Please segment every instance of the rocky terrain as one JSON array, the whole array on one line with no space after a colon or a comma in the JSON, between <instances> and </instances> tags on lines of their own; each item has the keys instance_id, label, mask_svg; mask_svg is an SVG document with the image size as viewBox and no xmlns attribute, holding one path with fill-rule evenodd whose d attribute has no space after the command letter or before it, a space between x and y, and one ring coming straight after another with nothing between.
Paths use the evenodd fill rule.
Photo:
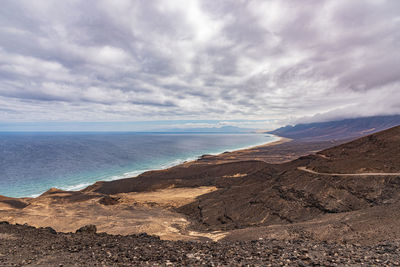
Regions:
<instances>
[{"instance_id":1,"label":"rocky terrain","mask_svg":"<svg viewBox=\"0 0 400 267\"><path fill-rule=\"evenodd\" d=\"M344 213L349 213L378 206L382 208L394 205L400 200L400 176L394 175L342 176L313 174L299 169L304 166L316 170L326 172L352 174L359 172L367 172L398 173L400 169L400 126L386 131L359 139L349 143L320 152L316 155L305 156L293 161L279 165L265 164L264 168L237 179L219 190L198 197L196 202L183 206L178 210L195 219L199 228L212 230L245 228L251 226L298 223L317 218L323 219L325 215ZM400 229L394 225L398 232ZM399 211L395 215L400 216Z\"/></svg>"},{"instance_id":2,"label":"rocky terrain","mask_svg":"<svg viewBox=\"0 0 400 267\"><path fill-rule=\"evenodd\" d=\"M52 228L45 228L39 229L22 225L9 225L5 223L0 223L0 266L134 266L138 265L165 266L171 265L176 266L306 266L400 266L399 252L400 242L396 241L385 242L371 246L364 246L357 244L340 244L321 242L305 239L283 241L274 239L261 239L250 241L224 242L197 242L169 241L161 240L157 237L144 234L123 236L118 235L96 234L94 227L86 227L74 233L56 233Z\"/></svg>"},{"instance_id":3,"label":"rocky terrain","mask_svg":"<svg viewBox=\"0 0 400 267\"><path fill-rule=\"evenodd\" d=\"M2 224L0 228L0 265L28 264L48 266L61 261L68 265L88 263L110 265L148 264L215 265L286 265L290 266L327 265L336 266L351 265L358 266L362 264L395 266L400 259L398 248L400 238L400 127L399 126L349 142L341 141L324 141L312 142L301 140L286 141L274 146L267 146L213 156L205 156L198 160L164 170L147 172L137 177L109 182L98 182L79 192L69 192L53 189L34 199L16 199L0 197L0 220L43 227L51 226L55 229L36 229L28 226ZM87 224L96 224L101 233L95 234L87 229L75 234L68 233ZM161 239L151 236L137 235L141 232L161 236ZM275 163L280 155L281 163Z\"/></svg>"}]
</instances>

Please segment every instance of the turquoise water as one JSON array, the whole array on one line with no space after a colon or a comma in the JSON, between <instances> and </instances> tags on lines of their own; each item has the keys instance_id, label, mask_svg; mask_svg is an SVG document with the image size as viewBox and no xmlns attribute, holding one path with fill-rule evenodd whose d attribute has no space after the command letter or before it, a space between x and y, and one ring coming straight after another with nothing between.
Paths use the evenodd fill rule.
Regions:
<instances>
[{"instance_id":1,"label":"turquoise water","mask_svg":"<svg viewBox=\"0 0 400 267\"><path fill-rule=\"evenodd\" d=\"M263 134L198 134L144 133L0 133L0 195L15 197L37 196L52 187L56 187L66 190L79 190L99 180L113 180L135 176L145 171L170 167L186 161L193 160L204 154L216 154L271 142L277 140L274 136Z\"/></svg>"}]
</instances>

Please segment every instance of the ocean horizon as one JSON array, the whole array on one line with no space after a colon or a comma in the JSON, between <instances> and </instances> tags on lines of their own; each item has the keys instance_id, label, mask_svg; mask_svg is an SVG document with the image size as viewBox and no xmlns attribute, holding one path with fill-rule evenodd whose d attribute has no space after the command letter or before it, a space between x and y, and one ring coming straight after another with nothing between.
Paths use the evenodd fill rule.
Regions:
<instances>
[{"instance_id":1,"label":"ocean horizon","mask_svg":"<svg viewBox=\"0 0 400 267\"><path fill-rule=\"evenodd\" d=\"M203 154L218 154L264 144L278 140L278 137L269 134L243 133L203 133L161 132L0 132L0 195L11 197L35 197L53 187L65 190L80 190L98 181L107 181L138 176L145 171L168 168L184 162L198 159Z\"/></svg>"}]
</instances>

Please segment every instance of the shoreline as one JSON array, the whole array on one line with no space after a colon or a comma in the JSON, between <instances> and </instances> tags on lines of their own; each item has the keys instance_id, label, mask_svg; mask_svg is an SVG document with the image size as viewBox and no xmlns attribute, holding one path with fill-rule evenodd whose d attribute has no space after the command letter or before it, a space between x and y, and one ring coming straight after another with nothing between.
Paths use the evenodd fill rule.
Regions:
<instances>
[{"instance_id":1,"label":"shoreline","mask_svg":"<svg viewBox=\"0 0 400 267\"><path fill-rule=\"evenodd\" d=\"M230 151L211 153L213 154L205 154L192 157L178 163L174 163L178 160L175 160L171 163L167 164L163 167L146 170L134 176L120 177L122 178L107 180L98 180L90 185L75 191L83 191L94 184L98 182L103 182L116 181L126 179L136 178L146 172L161 171L166 170L180 166L188 166L200 162L204 156L219 157L232 154L245 152L277 145L292 141L292 139L286 138L271 134L267 134L269 135L278 139L279 140L272 141L258 145L254 145L247 147L240 148ZM75 192L72 190L65 190L69 192ZM136 171L134 171L127 173L132 173ZM219 162L215 162L216 164Z\"/></svg>"},{"instance_id":2,"label":"shoreline","mask_svg":"<svg viewBox=\"0 0 400 267\"><path fill-rule=\"evenodd\" d=\"M281 144L292 141L293 139L288 138L270 134L270 135L275 137L279 139L277 140L263 144L249 147L247 148L240 149L229 152L227 153L233 153L250 150L261 148L270 147L268 146L273 146Z\"/></svg>"},{"instance_id":3,"label":"shoreline","mask_svg":"<svg viewBox=\"0 0 400 267\"><path fill-rule=\"evenodd\" d=\"M209 154L211 155L203 155L198 159L194 161L186 163L189 165L199 163L204 163L204 161L210 161L209 164L218 164L226 162L238 162L243 161L254 160L265 161L264 159L257 157L257 153L267 148L279 145L290 142L294 139L288 138L270 134L272 136L276 137L277 140L262 144L249 147L221 153L215 155Z\"/></svg>"},{"instance_id":4,"label":"shoreline","mask_svg":"<svg viewBox=\"0 0 400 267\"><path fill-rule=\"evenodd\" d=\"M168 170L180 166L189 166L198 163L202 160L203 156L209 155L213 157L219 157L232 154L245 152L277 145L291 141L292 139L281 137L276 135L268 134L269 135L278 139L278 140L273 141L265 143L259 145L255 145L247 147L239 148L232 151L219 152L211 154L205 154L193 157L188 158L189 160L186 160L179 163L173 163L178 160L174 160L171 164L166 164L165 163L166 167L157 168L146 170L134 176L120 177L122 178L107 180L98 180L91 184L85 187L78 190L64 190L68 192L84 191L88 188L99 182L103 182L116 181L126 179L133 179L147 172L159 171ZM49 189L39 195L39 196L46 192L51 189ZM136 172L134 171L128 172L129 173ZM216 165L220 162L215 162ZM190 160L191 158L196 158L192 160Z\"/></svg>"},{"instance_id":5,"label":"shoreline","mask_svg":"<svg viewBox=\"0 0 400 267\"><path fill-rule=\"evenodd\" d=\"M69 192L75 192L84 191L84 190L98 182L105 182L116 181L124 179L136 178L146 172L167 170L179 166L188 166L194 164L200 163L204 163L204 158L210 157L215 158L222 158L227 156L249 152L259 149L277 145L291 141L291 139L286 138L271 134L259 133L260 134L264 134L276 139L265 143L253 145L245 147L241 147L233 150L232 151L226 150L219 151L214 153L198 155L197 156L189 157L185 160L175 159L169 163L163 164L161 166L144 170L135 170L126 172L122 174L113 175L105 179L99 179L92 182L82 182L78 184L74 185L58 186L48 188L40 193L33 194L28 196L21 196L15 197L4 195L0 195L1 196L13 199L34 199L40 196L48 191L53 188L57 188L59 190ZM217 164L220 162L215 162L213 163ZM136 174L132 177L132 173Z\"/></svg>"},{"instance_id":6,"label":"shoreline","mask_svg":"<svg viewBox=\"0 0 400 267\"><path fill-rule=\"evenodd\" d=\"M151 171L164 170L175 167L177 166L190 164L198 162L205 158L210 157L214 158L218 157L222 157L233 154L246 152L268 147L277 145L292 141L292 139L287 138L278 136L276 135L268 134L270 135L277 138L279 140L276 140L269 142L257 145L252 145L252 146L235 149L231 151L218 152L216 153L205 154L198 156L194 160L190 160L177 164L171 166L166 168L160 169L151 170ZM132 178L134 177L129 177Z\"/></svg>"}]
</instances>

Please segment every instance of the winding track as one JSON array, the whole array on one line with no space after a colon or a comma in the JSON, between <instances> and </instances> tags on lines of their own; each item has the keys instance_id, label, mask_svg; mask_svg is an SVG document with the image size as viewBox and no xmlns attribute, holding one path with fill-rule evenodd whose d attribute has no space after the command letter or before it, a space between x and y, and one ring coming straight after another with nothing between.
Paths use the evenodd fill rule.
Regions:
<instances>
[{"instance_id":1,"label":"winding track","mask_svg":"<svg viewBox=\"0 0 400 267\"><path fill-rule=\"evenodd\" d=\"M319 175L332 176L400 176L400 172L398 173L353 173L349 174L335 173L322 173L311 170L306 167L297 167L298 170L310 173Z\"/></svg>"}]
</instances>

